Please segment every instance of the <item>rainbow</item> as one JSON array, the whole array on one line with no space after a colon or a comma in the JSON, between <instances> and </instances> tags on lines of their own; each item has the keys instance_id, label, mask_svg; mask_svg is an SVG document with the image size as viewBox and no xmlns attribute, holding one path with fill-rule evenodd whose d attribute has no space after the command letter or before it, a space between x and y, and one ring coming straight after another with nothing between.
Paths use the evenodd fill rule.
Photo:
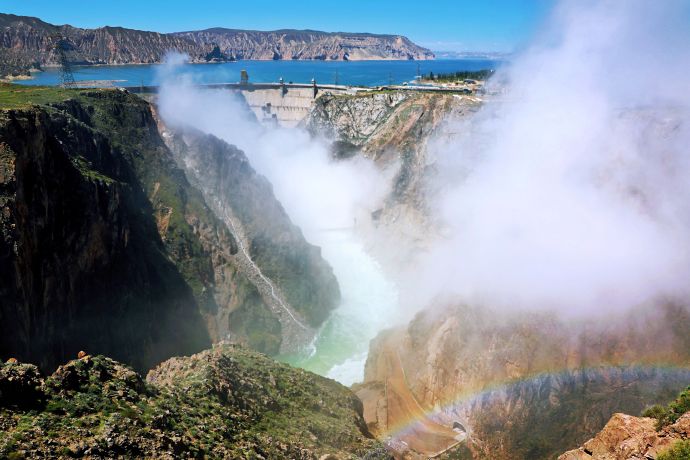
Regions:
<instances>
[{"instance_id":1,"label":"rainbow","mask_svg":"<svg viewBox=\"0 0 690 460\"><path fill-rule=\"evenodd\" d=\"M414 399L418 410L407 410L408 417L399 417L388 421L387 429L382 434L390 448L394 450L403 450L409 448L433 458L456 446L467 437L472 437L472 417L479 411L497 405L507 409L514 400L527 391L548 391L548 395L557 397L567 396L567 390L576 391L584 385L600 385L608 387L618 384L636 382L640 385L652 385L652 389L648 390L652 402L664 402L690 383L690 365L647 364L643 365L607 365L565 369L554 371L536 373L518 378L495 382L478 389L464 391L451 395L436 403L433 408L424 408ZM387 404L391 403L391 396L387 394ZM564 390L563 394L558 394L559 390ZM617 410L626 410L623 406ZM402 397L396 394L393 398Z\"/></svg>"}]
</instances>

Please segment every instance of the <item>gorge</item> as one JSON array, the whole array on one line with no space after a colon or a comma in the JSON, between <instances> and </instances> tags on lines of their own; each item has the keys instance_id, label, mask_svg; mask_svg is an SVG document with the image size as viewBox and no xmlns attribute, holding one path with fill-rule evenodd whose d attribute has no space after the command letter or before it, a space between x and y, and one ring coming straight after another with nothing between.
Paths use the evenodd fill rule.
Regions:
<instances>
[{"instance_id":1,"label":"gorge","mask_svg":"<svg viewBox=\"0 0 690 460\"><path fill-rule=\"evenodd\" d=\"M199 85L182 62L197 60L208 44L265 60L280 42L280 58L301 59L325 48L334 60L379 51L375 39L395 58L411 43L368 35L351 37L280 31L279 36L221 29L157 36L161 44L148 49L139 34L123 33L134 47L160 61L162 49L188 52L187 57L173 54L157 70L157 87L72 88L0 83L0 416L0 458L153 458L428 459L682 459L690 438L690 356L688 160L690 100L683 90L689 64L685 46L667 47L669 37L690 45L690 32L676 17L688 10L681 5L652 6L636 0L626 5L608 0L583 8L575 1L560 2L533 43L498 71L428 80L431 86ZM93 32L78 28L72 36L84 38ZM663 60L665 75L661 82L656 71Z\"/></svg>"}]
</instances>

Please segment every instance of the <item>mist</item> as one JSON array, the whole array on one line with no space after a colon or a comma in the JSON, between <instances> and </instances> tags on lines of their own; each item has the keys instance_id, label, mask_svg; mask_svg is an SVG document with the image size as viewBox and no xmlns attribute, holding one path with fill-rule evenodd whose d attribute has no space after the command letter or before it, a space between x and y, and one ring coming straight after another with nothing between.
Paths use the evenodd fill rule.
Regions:
<instances>
[{"instance_id":1,"label":"mist","mask_svg":"<svg viewBox=\"0 0 690 460\"><path fill-rule=\"evenodd\" d=\"M302 129L287 129L259 124L240 95L228 91L199 89L185 76L175 71L174 63L162 68L158 103L162 117L171 126L192 126L242 148L253 167L271 181L276 196L310 243L321 245L339 280L348 283L342 291L350 316L337 327L361 333L343 347L351 349L339 362L344 366L356 356L356 374L340 379L348 384L360 378L368 340L382 329L406 321L416 311L438 303L461 303L501 310L554 310L571 315L616 312L650 303L679 301L690 293L690 157L690 95L686 88L690 65L690 33L686 19L690 17L690 5L679 0L655 4L643 1L567 1L560 2L529 45L492 79L496 82L480 111L470 117L449 121L454 136L432 139L427 146L437 172L429 185L430 223L435 227L410 263L383 274L359 240L333 238L334 231L360 232L391 191L392 171L380 171L371 161L359 156L343 161L333 161L326 140L315 138Z\"/></svg>"},{"instance_id":2,"label":"mist","mask_svg":"<svg viewBox=\"0 0 690 460\"><path fill-rule=\"evenodd\" d=\"M323 325L314 341L314 352L287 358L290 363L330 377L348 385L362 380L369 342L380 330L397 322L395 311L397 303L396 286L388 280L378 263L366 251L364 234L370 226L372 212L380 208L389 190L395 166L382 171L369 159L359 156L343 160L333 159L328 141L314 137L302 128L284 128L260 123L249 108L242 95L230 91L201 89L194 86L190 77L180 72L179 64L186 58L171 54L168 65L161 67L158 103L161 116L167 125L173 127L190 126L215 136L243 150L253 168L269 180L276 197L282 204L291 220L301 229L307 241L320 247L322 255L331 266L340 285L342 296L341 304Z\"/></svg>"},{"instance_id":3,"label":"mist","mask_svg":"<svg viewBox=\"0 0 690 460\"><path fill-rule=\"evenodd\" d=\"M346 161L335 161L331 155L327 141L313 138L306 130L266 126L258 122L240 95L228 91L200 89L193 86L187 76L175 74L174 69L180 59L173 56L169 67L162 72L159 105L163 119L172 126L191 126L222 139L244 151L255 170L268 178L278 199L285 208L292 221L301 228L308 241L319 245L323 231L353 227L359 218L364 220L377 208L389 189L388 173L379 170L367 158L355 157Z\"/></svg>"},{"instance_id":4,"label":"mist","mask_svg":"<svg viewBox=\"0 0 690 460\"><path fill-rule=\"evenodd\" d=\"M417 305L448 297L471 304L514 309L554 309L572 314L614 311L648 302L675 300L689 294L690 262L690 163L689 89L690 59L690 3L681 1L570 1L561 2L531 43L496 80L509 82L473 119L457 123L453 131L463 133L449 142L439 141L430 144L439 170L433 207L443 235L406 275L417 282L414 294Z\"/></svg>"}]
</instances>

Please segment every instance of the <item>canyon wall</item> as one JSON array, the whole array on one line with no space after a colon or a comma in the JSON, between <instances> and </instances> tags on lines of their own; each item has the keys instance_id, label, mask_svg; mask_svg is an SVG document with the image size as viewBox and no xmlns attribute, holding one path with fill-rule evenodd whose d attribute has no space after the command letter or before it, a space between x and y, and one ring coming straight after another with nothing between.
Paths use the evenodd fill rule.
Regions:
<instances>
[{"instance_id":1,"label":"canyon wall","mask_svg":"<svg viewBox=\"0 0 690 460\"><path fill-rule=\"evenodd\" d=\"M439 226L433 219L430 207L431 195L434 191L434 179L437 175L436 160L428 145L436 139L447 139L455 136L454 123L473 116L482 105L482 99L476 95L468 95L404 90L396 91L381 91L359 92L355 94L324 94L318 97L310 114L304 121L304 126L314 135L330 140L333 157L342 159L360 155L373 159L378 166L391 174L390 192L378 210L371 215L370 247L376 258L388 268L389 276L395 276L400 267L410 266L416 254L438 236Z\"/></svg>"},{"instance_id":2,"label":"canyon wall","mask_svg":"<svg viewBox=\"0 0 690 460\"><path fill-rule=\"evenodd\" d=\"M357 390L365 405L365 417L372 431L384 436L400 423L389 389L397 366L402 369L410 400L419 405L439 424L451 427L456 420L468 431L467 446L473 458L513 459L548 458L584 441L602 427L615 411L639 413L648 405L667 400L690 382L690 348L684 331L690 326L690 313L684 307L665 305L660 312L650 309L640 309L623 318L574 322L566 322L551 314L499 314L483 309L458 306L421 312L407 327L382 333L372 344L365 372L365 384Z\"/></svg>"},{"instance_id":3,"label":"canyon wall","mask_svg":"<svg viewBox=\"0 0 690 460\"><path fill-rule=\"evenodd\" d=\"M24 87L2 86L3 109L0 113L0 268L3 280L0 291L0 355L35 362L48 369L82 349L108 354L143 370L172 355L195 352L230 334L268 353L304 346L310 338L284 330L265 299L265 288L241 260L241 244L247 244L259 267L285 294L287 309L311 328L319 326L340 298L336 279L316 247L309 245L281 208L265 179L253 172L243 153L213 138L198 135L198 144L208 149L209 161L231 151L232 155L221 169L231 179L222 187L222 193L233 196L232 208L243 231L240 241L235 230L215 214L202 193L190 183L161 136L148 103L119 90L77 91Z\"/></svg>"}]
</instances>

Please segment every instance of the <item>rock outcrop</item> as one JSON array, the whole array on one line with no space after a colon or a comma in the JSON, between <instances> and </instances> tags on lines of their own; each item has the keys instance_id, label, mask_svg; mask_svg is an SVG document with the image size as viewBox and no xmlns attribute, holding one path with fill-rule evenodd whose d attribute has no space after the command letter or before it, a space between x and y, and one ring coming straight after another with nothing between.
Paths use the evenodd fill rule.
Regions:
<instances>
[{"instance_id":1,"label":"rock outcrop","mask_svg":"<svg viewBox=\"0 0 690 460\"><path fill-rule=\"evenodd\" d=\"M66 356L75 355L84 345L111 354L140 368L150 366L172 354L200 350L210 344L199 306L189 285L169 254L156 226L154 208L142 188L133 160L157 162L155 146L138 144L128 152L132 157L124 155L122 140L98 128L94 120L109 124L116 131L131 128L131 133L146 137L147 106L135 104L124 94L83 93L85 103L59 101L60 107L25 107L0 111L0 206L2 213L0 230L0 355L38 363L44 369L51 369ZM99 109L109 109L120 113L121 117L105 119ZM126 115L136 119L136 124L127 126ZM193 254L186 253L186 261L194 260Z\"/></svg>"},{"instance_id":2,"label":"rock outcrop","mask_svg":"<svg viewBox=\"0 0 690 460\"><path fill-rule=\"evenodd\" d=\"M61 37L70 59L75 64L108 64L161 63L168 52L173 51L187 54L192 62L219 62L241 59L270 60L275 59L363 60L368 59L433 59L433 53L416 45L404 36L364 34L332 33L313 31L280 30L267 32L220 29L166 34L115 27L103 27L95 29L83 29L65 25L59 26L50 24L33 17L0 14L0 76L27 73L30 69L57 64L58 60L54 47L55 36Z\"/></svg>"},{"instance_id":3,"label":"rock outcrop","mask_svg":"<svg viewBox=\"0 0 690 460\"><path fill-rule=\"evenodd\" d=\"M580 447L560 455L558 460L681 460L690 459L690 411L682 416L674 423L668 426L662 427L657 427L657 420L653 418L632 416L621 413L614 414L602 430Z\"/></svg>"},{"instance_id":4,"label":"rock outcrop","mask_svg":"<svg viewBox=\"0 0 690 460\"><path fill-rule=\"evenodd\" d=\"M547 458L584 441L602 427L611 414L622 411L638 414L648 405L668 400L690 381L690 371L685 367L690 360L685 331L690 324L690 315L686 309L667 305L659 312L641 309L618 321L565 322L554 316L545 314L497 315L485 310L457 307L420 313L405 329L384 332L372 343L365 371L365 382L357 391L365 406L365 418L371 431L383 436L393 434L413 448L418 436L409 437L410 430L400 433L395 431L402 421L390 391L396 377L395 368L401 368L407 388L393 393L409 399L409 405L418 404L431 420L451 428L457 420L468 433L466 447L474 458L511 459Z\"/></svg>"},{"instance_id":5,"label":"rock outcrop","mask_svg":"<svg viewBox=\"0 0 690 460\"><path fill-rule=\"evenodd\" d=\"M388 459L386 452L367 432L362 418L361 403L350 390L331 380L273 361L265 356L238 346L223 343L191 357L173 358L152 369L145 380L129 367L104 356L84 356L59 367L52 375L44 379L35 366L20 363L0 364L0 390L10 387L32 389L23 394L22 405L8 404L9 399L0 397L0 458L231 458L235 459L288 458L309 460L323 458L358 459Z\"/></svg>"},{"instance_id":6,"label":"rock outcrop","mask_svg":"<svg viewBox=\"0 0 690 460\"><path fill-rule=\"evenodd\" d=\"M579 448L566 452L560 456L558 460L579 460L583 459L602 460L684 460L690 458L690 387L688 387L666 406L656 405L648 408L642 413L642 417L635 417L620 413L614 414L603 429Z\"/></svg>"},{"instance_id":7,"label":"rock outcrop","mask_svg":"<svg viewBox=\"0 0 690 460\"><path fill-rule=\"evenodd\" d=\"M17 73L26 73L29 69L58 64L58 57L55 49L55 38L60 37L72 64L113 64L160 63L170 50L188 54L192 62L207 62L229 60L227 56L214 54L215 46L211 43L203 45L196 44L186 39L172 35L141 31L116 27L104 27L96 29L82 29L66 25L58 26L47 23L37 18L4 14L0 14L0 56L3 62L2 75Z\"/></svg>"},{"instance_id":8,"label":"rock outcrop","mask_svg":"<svg viewBox=\"0 0 690 460\"><path fill-rule=\"evenodd\" d=\"M143 370L173 355L196 352L238 330L237 336L266 352L277 353L283 342L300 345L281 326L262 298L261 289L239 262L240 245L232 230L206 203L204 195L191 185L162 139L148 102L118 90L89 91L13 87L0 88L0 218L0 356L35 362L45 371L84 348L109 355ZM271 276L291 281L280 285L290 300L301 300L300 307L312 325L318 325L335 305L339 294L334 276L315 248L307 244L282 210L265 180L252 171L242 153L234 150L234 161L226 163L224 171L231 176L235 167L242 172L243 182L233 182L223 191L248 200L246 209L239 198L232 205L257 254L269 247L276 252L256 259ZM263 224L284 230L279 234L260 229ZM260 215L264 208L276 210L268 219ZM218 151L232 148L211 140Z\"/></svg>"},{"instance_id":9,"label":"rock outcrop","mask_svg":"<svg viewBox=\"0 0 690 460\"><path fill-rule=\"evenodd\" d=\"M624 414L618 413L613 415L606 425L595 437L584 443L582 447L569 451L558 457L559 460L619 460L642 459L655 459L662 452L668 449L679 440L690 438L690 414L683 417L674 424L658 432L655 427L656 419L646 417L635 417Z\"/></svg>"}]
</instances>

